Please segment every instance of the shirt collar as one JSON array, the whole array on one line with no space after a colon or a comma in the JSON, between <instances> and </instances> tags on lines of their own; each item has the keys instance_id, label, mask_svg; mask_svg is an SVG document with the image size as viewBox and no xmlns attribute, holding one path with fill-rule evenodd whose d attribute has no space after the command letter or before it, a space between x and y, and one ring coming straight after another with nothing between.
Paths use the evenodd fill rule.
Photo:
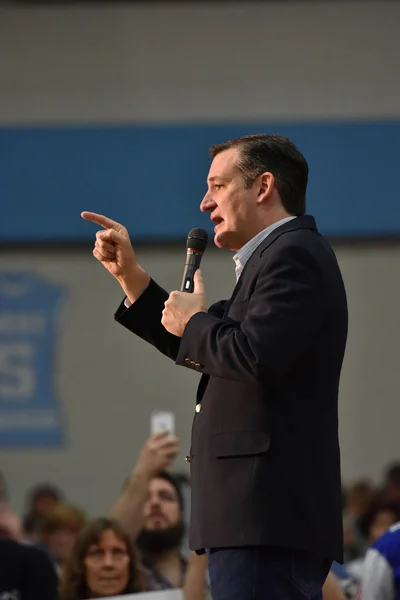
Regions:
<instances>
[{"instance_id":1,"label":"shirt collar","mask_svg":"<svg viewBox=\"0 0 400 600\"><path fill-rule=\"evenodd\" d=\"M235 266L236 279L238 280L246 264L250 257L257 248L266 238L270 234L277 228L285 223L297 217L293 216L289 216L272 224L260 232L246 243L233 257L236 267Z\"/></svg>"}]
</instances>

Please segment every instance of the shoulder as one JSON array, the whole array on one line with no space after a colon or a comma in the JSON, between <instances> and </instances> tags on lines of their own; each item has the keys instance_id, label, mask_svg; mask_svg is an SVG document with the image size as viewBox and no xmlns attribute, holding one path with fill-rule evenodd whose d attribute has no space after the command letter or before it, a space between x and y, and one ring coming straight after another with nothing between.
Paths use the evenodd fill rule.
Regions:
<instances>
[{"instance_id":1,"label":"shoulder","mask_svg":"<svg viewBox=\"0 0 400 600\"><path fill-rule=\"evenodd\" d=\"M284 231L277 237L271 245L266 247L264 251L274 252L293 251L297 248L300 248L314 256L324 255L326 254L332 258L335 256L332 248L328 241L316 230L306 229L291 229L293 230Z\"/></svg>"},{"instance_id":2,"label":"shoulder","mask_svg":"<svg viewBox=\"0 0 400 600\"><path fill-rule=\"evenodd\" d=\"M367 552L365 559L360 593L363 600L394 600L395 596L393 574L393 570L384 556L374 548L370 548Z\"/></svg>"},{"instance_id":3,"label":"shoulder","mask_svg":"<svg viewBox=\"0 0 400 600\"><path fill-rule=\"evenodd\" d=\"M282 272L302 272L319 280L330 284L333 280L339 283L341 279L340 268L335 253L326 239L315 230L305 229L295 229L289 231L285 231L270 244L261 249L260 258L260 265L261 271L267 274L272 270Z\"/></svg>"},{"instance_id":4,"label":"shoulder","mask_svg":"<svg viewBox=\"0 0 400 600\"><path fill-rule=\"evenodd\" d=\"M267 275L277 272L282 274L294 271L312 271L317 275L321 277L325 270L322 257L325 251L323 246L320 246L320 241L314 239L315 234L311 231L307 230L295 230L282 233L272 244L261 250L260 255L260 270Z\"/></svg>"},{"instance_id":5,"label":"shoulder","mask_svg":"<svg viewBox=\"0 0 400 600\"><path fill-rule=\"evenodd\" d=\"M387 533L385 534L373 544L372 549L385 558L392 568L396 568L400 567L400 523L397 523L391 527Z\"/></svg>"},{"instance_id":6,"label":"shoulder","mask_svg":"<svg viewBox=\"0 0 400 600\"><path fill-rule=\"evenodd\" d=\"M42 548L38 546L29 544L21 544L21 548L22 554L24 559L29 561L30 565L35 566L52 566L52 563L46 551Z\"/></svg>"},{"instance_id":7,"label":"shoulder","mask_svg":"<svg viewBox=\"0 0 400 600\"><path fill-rule=\"evenodd\" d=\"M44 591L41 596L41 600L54 599L57 588L57 576L51 560L43 550L32 545L17 542L10 540L0 540L0 564L4 569L18 574L18 583L23 591L32 590L37 590L37 595ZM38 597L32 594L32 599Z\"/></svg>"},{"instance_id":8,"label":"shoulder","mask_svg":"<svg viewBox=\"0 0 400 600\"><path fill-rule=\"evenodd\" d=\"M2 564L7 559L15 564L18 563L26 563L29 565L41 563L44 559L45 563L48 559L43 550L27 543L23 543L8 539L0 539L0 560Z\"/></svg>"}]
</instances>

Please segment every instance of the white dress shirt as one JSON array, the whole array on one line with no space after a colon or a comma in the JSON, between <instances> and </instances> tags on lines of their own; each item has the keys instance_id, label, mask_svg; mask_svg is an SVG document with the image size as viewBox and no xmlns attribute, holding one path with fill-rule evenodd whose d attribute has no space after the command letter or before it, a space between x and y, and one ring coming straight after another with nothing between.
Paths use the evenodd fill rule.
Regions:
<instances>
[{"instance_id":1,"label":"white dress shirt","mask_svg":"<svg viewBox=\"0 0 400 600\"><path fill-rule=\"evenodd\" d=\"M265 239L265 238L277 228L285 223L297 217L293 216L289 216L274 223L263 230L247 242L233 257L236 266L235 268L236 280L237 282L248 260L257 248Z\"/></svg>"}]
</instances>

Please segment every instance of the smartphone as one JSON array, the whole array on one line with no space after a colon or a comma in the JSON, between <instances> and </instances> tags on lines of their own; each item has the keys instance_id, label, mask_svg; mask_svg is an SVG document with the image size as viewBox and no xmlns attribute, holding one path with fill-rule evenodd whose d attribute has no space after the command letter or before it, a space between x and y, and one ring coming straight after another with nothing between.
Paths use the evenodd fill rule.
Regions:
<instances>
[{"instance_id":1,"label":"smartphone","mask_svg":"<svg viewBox=\"0 0 400 600\"><path fill-rule=\"evenodd\" d=\"M175 435L175 418L173 412L161 411L154 411L151 416L151 436L162 431L167 431L171 435Z\"/></svg>"}]
</instances>

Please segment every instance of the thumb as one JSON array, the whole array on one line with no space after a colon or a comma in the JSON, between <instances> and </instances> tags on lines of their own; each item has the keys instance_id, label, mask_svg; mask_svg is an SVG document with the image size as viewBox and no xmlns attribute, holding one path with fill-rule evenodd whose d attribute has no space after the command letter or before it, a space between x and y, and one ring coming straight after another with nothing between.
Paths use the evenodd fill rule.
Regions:
<instances>
[{"instance_id":1,"label":"thumb","mask_svg":"<svg viewBox=\"0 0 400 600\"><path fill-rule=\"evenodd\" d=\"M194 275L194 293L197 294L205 294L205 287L203 278L200 269L197 269Z\"/></svg>"},{"instance_id":2,"label":"thumb","mask_svg":"<svg viewBox=\"0 0 400 600\"><path fill-rule=\"evenodd\" d=\"M119 232L113 229L108 229L104 231L103 231L101 236L102 238L103 239L116 244L122 244L124 241L124 236Z\"/></svg>"}]
</instances>

